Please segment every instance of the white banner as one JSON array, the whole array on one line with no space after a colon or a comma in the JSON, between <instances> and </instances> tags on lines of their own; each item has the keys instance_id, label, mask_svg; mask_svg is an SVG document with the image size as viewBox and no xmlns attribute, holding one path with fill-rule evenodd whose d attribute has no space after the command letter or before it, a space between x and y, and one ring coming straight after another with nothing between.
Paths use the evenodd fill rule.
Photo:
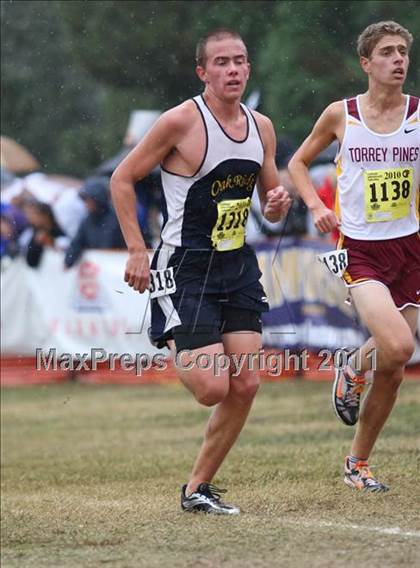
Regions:
<instances>
[{"instance_id":1,"label":"white banner","mask_svg":"<svg viewBox=\"0 0 420 568\"><path fill-rule=\"evenodd\" d=\"M64 354L89 353L94 349L102 349L108 354L145 354L151 357L159 352L149 343L148 330L150 323L150 306L149 293L139 294L127 286L123 279L127 253L123 252L91 250L85 252L81 262L69 270L64 270L63 253L45 250L41 265L35 269L28 267L23 257L2 265L1 292L1 352L3 356L35 356L37 347L47 354L53 348L58 356ZM322 334L322 344L335 345L338 338L335 329L318 325L312 328L308 320L293 326L294 337L300 337L297 332L305 331L302 337L309 342L308 329L318 336ZM265 325L264 343L269 346L267 331L282 333L278 340L283 346L287 346L286 338L290 336L290 317L283 322L281 314L276 315L276 304L273 299L270 316L273 320L269 326ZM265 288L270 291L269 278L273 279L273 268L271 263L264 268L264 253L259 252ZM283 287L288 293L289 305L293 301L286 279L296 280L296 275L284 269ZM417 339L415 353L410 363L420 362L420 347ZM340 342L336 347L344 346L352 338L340 337ZM328 343L325 334L334 334ZM160 353L169 353L165 348ZM320 291L323 298L326 291Z\"/></svg>"},{"instance_id":2,"label":"white banner","mask_svg":"<svg viewBox=\"0 0 420 568\"><path fill-rule=\"evenodd\" d=\"M48 352L52 348L57 350L58 355L65 353L85 353L102 348L108 353L143 353L151 355L158 352L149 342L147 331L150 325L149 293L141 294L135 292L124 283L123 278L127 253L91 250L85 253L81 262L75 268L65 271L63 267L63 254L52 251L45 252L40 266L35 269L29 268L21 257L3 268L1 285L2 323L2 355L35 356L36 347Z\"/></svg>"}]
</instances>

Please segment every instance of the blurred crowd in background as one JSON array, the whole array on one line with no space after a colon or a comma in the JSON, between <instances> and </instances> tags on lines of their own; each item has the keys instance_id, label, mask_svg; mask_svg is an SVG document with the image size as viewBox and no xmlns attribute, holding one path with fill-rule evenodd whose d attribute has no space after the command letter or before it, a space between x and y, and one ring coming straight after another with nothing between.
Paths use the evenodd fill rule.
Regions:
<instances>
[{"instance_id":1,"label":"blurred crowd in background","mask_svg":"<svg viewBox=\"0 0 420 568\"><path fill-rule=\"evenodd\" d=\"M374 21L395 20L413 31L420 27L420 13L416 0L406 0L402 11L400 1L365 0L362 11L357 0L343 2L321 1L189 1L97 2L23 0L2 3L2 131L11 138L2 138L1 177L1 257L8 260L22 254L30 266L39 267L44 249L51 246L65 251L65 267L75 266L85 248L119 248L124 246L109 198L109 180L116 166L139 140L160 113L156 111L135 111L131 109L167 109L196 94L202 86L195 72L194 54L197 40L210 30L221 26L233 28L245 38L252 67L247 105L269 115L279 135L277 162L283 184L294 197L293 207L285 220L278 224L267 223L261 215L256 191L246 235L250 243L268 239L278 239L281 235L318 236L302 201L297 197L287 171L287 163L297 144L301 142L327 102L350 96L365 89L366 78L357 61L356 42L359 31ZM148 247L157 246L162 220L159 168L136 185L138 216ZM332 147L313 166L311 174L321 197L328 206L333 207L336 186L334 160L336 148ZM420 45L418 41L413 44L410 54L411 65L406 85L408 93L419 91ZM130 115L129 127L119 152L127 120ZM328 235L321 238L334 240L337 235ZM24 144L28 151L16 144L14 140Z\"/></svg>"},{"instance_id":2,"label":"blurred crowd in background","mask_svg":"<svg viewBox=\"0 0 420 568\"><path fill-rule=\"evenodd\" d=\"M112 173L120 162L156 119L159 113L147 111L135 111L130 120L124 146L118 154L100 165L84 181L67 176L45 174L29 150L7 137L1 137L1 261L23 256L30 267L37 268L42 260L43 251L48 248L64 251L64 267L69 268L78 263L85 249L124 249L125 245L110 198L109 186ZM278 223L269 223L262 217L257 192L254 192L250 218L247 229L247 240L251 244L282 236L319 237L304 203L297 195L287 169L287 164L295 149L287 139L279 139L276 158L282 184L293 198L293 204L287 218ZM162 193L159 167L147 177L137 182L135 189L137 200L137 215L147 246L152 249L158 246L162 221L161 208ZM333 208L336 188L334 157L337 148L331 145L311 168L312 177L321 198L327 206ZM325 236L334 242L337 235Z\"/></svg>"}]
</instances>

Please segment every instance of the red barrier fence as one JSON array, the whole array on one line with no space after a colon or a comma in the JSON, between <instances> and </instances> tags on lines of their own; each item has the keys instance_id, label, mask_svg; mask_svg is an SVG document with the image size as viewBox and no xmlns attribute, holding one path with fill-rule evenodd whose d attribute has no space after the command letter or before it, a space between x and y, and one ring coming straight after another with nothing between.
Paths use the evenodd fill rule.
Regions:
<instances>
[{"instance_id":1,"label":"red barrier fence","mask_svg":"<svg viewBox=\"0 0 420 568\"><path fill-rule=\"evenodd\" d=\"M1 387L8 387L57 384L73 381L84 384L103 384L126 385L165 384L177 382L176 370L173 363L168 360L167 367L164 371L156 366L149 369L143 369L139 376L135 370L124 370L117 364L114 371L109 370L105 364L98 363L96 370L84 370L78 371L43 369L37 371L35 358L25 357L10 357L1 359ZM309 354L307 359L308 363L303 370L295 370L294 366L290 365L291 369L282 369L279 375L266 369L259 372L262 380L269 382L277 382L288 379L319 381L331 381L333 373L329 369L323 370L323 359L315 354ZM408 379L420 380L420 363L407 368L406 373ZM266 352L266 356L272 355L281 356L280 352L274 351Z\"/></svg>"}]
</instances>

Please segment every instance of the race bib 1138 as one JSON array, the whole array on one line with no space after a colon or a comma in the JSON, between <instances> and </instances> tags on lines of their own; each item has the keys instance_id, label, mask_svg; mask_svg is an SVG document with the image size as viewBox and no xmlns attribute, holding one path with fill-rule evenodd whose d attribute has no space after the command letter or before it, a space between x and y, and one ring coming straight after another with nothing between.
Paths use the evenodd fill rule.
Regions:
<instances>
[{"instance_id":1,"label":"race bib 1138","mask_svg":"<svg viewBox=\"0 0 420 568\"><path fill-rule=\"evenodd\" d=\"M381 170L368 170L364 172L365 218L368 223L391 221L403 218L409 215L410 209L410 204L413 182L413 168L408 167L404 168L392 168Z\"/></svg>"},{"instance_id":2,"label":"race bib 1138","mask_svg":"<svg viewBox=\"0 0 420 568\"><path fill-rule=\"evenodd\" d=\"M348 254L347 249L340 249L331 251L317 255L317 259L326 266L331 273L337 277L341 277L344 273L348 265Z\"/></svg>"}]
</instances>

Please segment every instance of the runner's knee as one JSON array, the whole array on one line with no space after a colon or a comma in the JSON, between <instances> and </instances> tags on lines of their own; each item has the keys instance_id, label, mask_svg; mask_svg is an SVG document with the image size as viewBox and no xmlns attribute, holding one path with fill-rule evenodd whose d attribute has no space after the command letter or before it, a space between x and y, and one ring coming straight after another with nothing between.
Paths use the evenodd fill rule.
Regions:
<instances>
[{"instance_id":1,"label":"runner's knee","mask_svg":"<svg viewBox=\"0 0 420 568\"><path fill-rule=\"evenodd\" d=\"M205 406L210 407L215 405L222 401L226 396L228 392L228 386L224 383L216 384L204 384L199 387L194 393L196 400L201 404Z\"/></svg>"},{"instance_id":2,"label":"runner's knee","mask_svg":"<svg viewBox=\"0 0 420 568\"><path fill-rule=\"evenodd\" d=\"M390 366L393 367L397 367L404 366L411 358L414 352L415 347L413 337L407 337L398 339L396 338L388 342L385 352L386 357Z\"/></svg>"},{"instance_id":3,"label":"runner's knee","mask_svg":"<svg viewBox=\"0 0 420 568\"><path fill-rule=\"evenodd\" d=\"M248 402L252 401L256 394L259 388L260 382L258 376L254 374L250 374L245 376L232 377L231 382L230 391L233 395L237 399L242 402Z\"/></svg>"}]
</instances>

